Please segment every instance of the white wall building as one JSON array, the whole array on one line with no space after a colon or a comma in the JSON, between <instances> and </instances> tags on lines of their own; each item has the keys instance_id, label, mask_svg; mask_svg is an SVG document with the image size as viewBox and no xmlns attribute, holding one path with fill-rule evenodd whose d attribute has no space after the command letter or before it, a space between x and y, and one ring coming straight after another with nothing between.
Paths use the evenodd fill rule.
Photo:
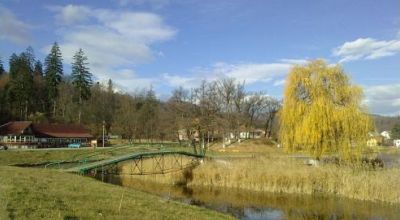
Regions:
<instances>
[{"instance_id":1,"label":"white wall building","mask_svg":"<svg viewBox=\"0 0 400 220\"><path fill-rule=\"evenodd\" d=\"M395 139L393 142L394 146L398 148L400 148L400 139Z\"/></svg>"},{"instance_id":2,"label":"white wall building","mask_svg":"<svg viewBox=\"0 0 400 220\"><path fill-rule=\"evenodd\" d=\"M390 139L390 132L388 131L382 131L381 133L381 137L382 136L386 139Z\"/></svg>"}]
</instances>

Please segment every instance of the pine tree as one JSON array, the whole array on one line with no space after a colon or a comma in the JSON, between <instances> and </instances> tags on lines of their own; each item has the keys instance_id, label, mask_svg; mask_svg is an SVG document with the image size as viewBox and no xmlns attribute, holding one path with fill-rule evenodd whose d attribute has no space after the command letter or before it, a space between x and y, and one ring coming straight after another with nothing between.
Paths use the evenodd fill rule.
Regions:
<instances>
[{"instance_id":1,"label":"pine tree","mask_svg":"<svg viewBox=\"0 0 400 220\"><path fill-rule=\"evenodd\" d=\"M356 86L351 85L348 78L339 65L330 68L323 60L317 60L305 66L297 66L292 69L288 76L284 96L284 102L280 114L281 125L280 130L280 137L282 145L287 151L292 152L304 150L308 152L318 159L323 155L327 153L338 153L344 159L360 158L361 148L366 145L366 141L368 137L368 133L371 129L371 122L369 117L364 111L361 106L362 96L362 89Z\"/></svg>"},{"instance_id":2,"label":"pine tree","mask_svg":"<svg viewBox=\"0 0 400 220\"><path fill-rule=\"evenodd\" d=\"M52 106L53 116L54 118L56 114L56 100L58 96L58 85L61 83L62 79L63 72L62 55L59 47L57 43L58 42L55 42L52 47L50 52L48 55L45 59L45 78L47 91L48 99L50 102L50 106Z\"/></svg>"},{"instance_id":3,"label":"pine tree","mask_svg":"<svg viewBox=\"0 0 400 220\"><path fill-rule=\"evenodd\" d=\"M32 72L33 72L35 64L35 57L33 48L30 46L29 46L24 53L23 53L26 58L26 60L29 64L29 66Z\"/></svg>"},{"instance_id":4,"label":"pine tree","mask_svg":"<svg viewBox=\"0 0 400 220\"><path fill-rule=\"evenodd\" d=\"M42 64L39 60L35 62L33 74L35 75L33 76L43 76L43 69Z\"/></svg>"},{"instance_id":5,"label":"pine tree","mask_svg":"<svg viewBox=\"0 0 400 220\"><path fill-rule=\"evenodd\" d=\"M116 106L115 100L114 87L113 83L111 79L109 79L107 84L107 88L106 99L105 104L106 104L104 112L105 117L105 121L106 125L105 124L106 130L107 135L109 132L114 119L115 112Z\"/></svg>"},{"instance_id":6,"label":"pine tree","mask_svg":"<svg viewBox=\"0 0 400 220\"><path fill-rule=\"evenodd\" d=\"M391 130L391 138L394 139L400 139L400 124L398 123L396 124L395 124Z\"/></svg>"},{"instance_id":7,"label":"pine tree","mask_svg":"<svg viewBox=\"0 0 400 220\"><path fill-rule=\"evenodd\" d=\"M15 54L12 55L10 59L10 80L8 90L8 94L9 102L13 107L14 115L19 115L18 118L27 120L28 115L29 107L31 103L31 96L33 89L33 70L31 65L32 61L33 54L28 49L26 52L22 53L18 56Z\"/></svg>"},{"instance_id":8,"label":"pine tree","mask_svg":"<svg viewBox=\"0 0 400 220\"><path fill-rule=\"evenodd\" d=\"M79 102L78 100L79 109L78 118L79 124L81 121L82 104L84 100L88 100L91 94L90 92L90 88L92 84L92 75L89 71L88 65L89 63L87 62L88 58L84 55L84 53L82 49L78 49L80 50L73 57L74 61L72 64L72 72L71 76L72 78L72 82L75 88L76 88L78 92L78 96Z\"/></svg>"},{"instance_id":9,"label":"pine tree","mask_svg":"<svg viewBox=\"0 0 400 220\"><path fill-rule=\"evenodd\" d=\"M46 112L46 100L48 99L46 91L46 85L43 74L42 64L39 60L35 62L33 74L33 82L34 92L33 90L34 98L33 96L35 110L40 112L42 113Z\"/></svg>"},{"instance_id":10,"label":"pine tree","mask_svg":"<svg viewBox=\"0 0 400 220\"><path fill-rule=\"evenodd\" d=\"M3 63L0 57L0 77L5 71L3 65Z\"/></svg>"}]
</instances>

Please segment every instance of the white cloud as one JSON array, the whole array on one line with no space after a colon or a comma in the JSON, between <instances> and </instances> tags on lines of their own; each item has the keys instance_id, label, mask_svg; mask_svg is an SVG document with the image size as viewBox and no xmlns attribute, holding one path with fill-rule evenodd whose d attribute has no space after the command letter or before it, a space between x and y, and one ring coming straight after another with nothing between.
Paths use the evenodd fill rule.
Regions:
<instances>
[{"instance_id":1,"label":"white cloud","mask_svg":"<svg viewBox=\"0 0 400 220\"><path fill-rule=\"evenodd\" d=\"M158 9L159 9L169 4L170 2L170 0L118 0L118 1L121 6L125 6L129 4L138 5L148 5L153 8Z\"/></svg>"},{"instance_id":2,"label":"white cloud","mask_svg":"<svg viewBox=\"0 0 400 220\"><path fill-rule=\"evenodd\" d=\"M283 86L286 82L286 80L284 79L280 79L282 80L278 80L274 81L273 85L276 86Z\"/></svg>"},{"instance_id":3,"label":"white cloud","mask_svg":"<svg viewBox=\"0 0 400 220\"><path fill-rule=\"evenodd\" d=\"M393 115L400 114L400 84L385 84L387 85L365 86L365 98L364 102L368 107L370 112L380 114L389 115Z\"/></svg>"},{"instance_id":4,"label":"white cloud","mask_svg":"<svg viewBox=\"0 0 400 220\"><path fill-rule=\"evenodd\" d=\"M292 64L296 64L301 65L305 64L309 62L309 60L305 59L280 59L280 62Z\"/></svg>"},{"instance_id":5,"label":"white cloud","mask_svg":"<svg viewBox=\"0 0 400 220\"><path fill-rule=\"evenodd\" d=\"M62 7L57 6L55 7L49 8L54 11L59 12L56 16L56 19L62 23L68 25L76 24L77 23L81 23L87 20L88 20L89 17L91 13L91 9L85 6L75 5L70 5L72 4Z\"/></svg>"},{"instance_id":6,"label":"white cloud","mask_svg":"<svg viewBox=\"0 0 400 220\"><path fill-rule=\"evenodd\" d=\"M50 9L56 13L55 17L67 25L59 28L58 33L62 38L60 46L66 63L71 63L73 55L79 48L83 49L89 60L91 72L101 81L110 78L127 88L131 88L133 84L137 85L137 82L142 82L138 85L148 85L151 79L141 78L133 70L126 71L133 68L137 64L150 61L157 55L157 51L152 50L152 44L172 39L176 34L176 30L166 25L161 17L154 13L136 12L116 10L100 9L96 9L84 6L74 5L68 5L63 7L54 7ZM50 46L48 46L43 49L45 53L48 53ZM78 18L80 14L84 18Z\"/></svg>"},{"instance_id":7,"label":"white cloud","mask_svg":"<svg viewBox=\"0 0 400 220\"><path fill-rule=\"evenodd\" d=\"M346 62L350 61L363 59L367 59L371 60L394 55L400 52L400 40L381 41L370 38L361 38L350 42L346 42L342 45L338 47L333 50L333 55L341 58L340 62Z\"/></svg>"},{"instance_id":8,"label":"white cloud","mask_svg":"<svg viewBox=\"0 0 400 220\"><path fill-rule=\"evenodd\" d=\"M170 86L175 87L179 87L181 86L185 88L193 88L199 85L201 80L200 78L195 76L191 76L187 77L188 76L183 76L175 75L167 73L164 73L162 77L166 83Z\"/></svg>"},{"instance_id":9,"label":"white cloud","mask_svg":"<svg viewBox=\"0 0 400 220\"><path fill-rule=\"evenodd\" d=\"M4 7L3 8L0 4L0 39L2 40L6 40L22 45L27 44L30 40L30 36L28 32L29 26L29 25L18 19L11 11Z\"/></svg>"},{"instance_id":10,"label":"white cloud","mask_svg":"<svg viewBox=\"0 0 400 220\"><path fill-rule=\"evenodd\" d=\"M282 79L290 70L295 64L303 64L308 61L305 60L282 59L281 62L273 63L238 63L232 64L221 62L216 63L210 67L205 68L203 67L198 67L192 70L192 75L188 76L183 76L168 74L164 74L163 79L170 85L175 87L180 86L191 88L199 85L203 79L210 81L227 77L234 78L240 82L244 82L248 85L256 83L266 83L274 81L273 85L277 86L281 85L285 82Z\"/></svg>"},{"instance_id":11,"label":"white cloud","mask_svg":"<svg viewBox=\"0 0 400 220\"><path fill-rule=\"evenodd\" d=\"M249 63L247 64L225 64L216 67L215 71L220 73L228 77L236 78L239 81L244 81L248 84L252 84L258 82L268 82L272 80L277 77L285 76L293 65L289 63Z\"/></svg>"}]
</instances>

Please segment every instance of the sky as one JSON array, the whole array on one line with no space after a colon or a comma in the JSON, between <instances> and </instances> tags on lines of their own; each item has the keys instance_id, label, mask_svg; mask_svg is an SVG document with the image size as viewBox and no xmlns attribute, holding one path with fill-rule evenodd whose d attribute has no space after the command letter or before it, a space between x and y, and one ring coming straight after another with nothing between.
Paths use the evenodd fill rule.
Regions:
<instances>
[{"instance_id":1,"label":"sky","mask_svg":"<svg viewBox=\"0 0 400 220\"><path fill-rule=\"evenodd\" d=\"M70 74L73 55L79 48L83 49L89 60L89 67L97 82L105 82L110 78L122 91L133 92L152 87L160 99L166 99L174 88L181 86L185 88L195 87L203 80L209 81L226 77L232 77L245 82L247 91L262 91L277 98L282 98L286 75L295 64L302 64L317 58L325 59L329 64L340 64L351 78L351 82L364 88L365 97L363 102L371 113L386 115L400 115L400 0L387 0L383 1L369 0L299 0L295 1L275 0L93 0L87 1L45 0L0 0L0 56L7 69L10 54L23 52L28 46L32 46L38 59L43 61L54 41L58 42L62 51L65 74Z\"/></svg>"}]
</instances>

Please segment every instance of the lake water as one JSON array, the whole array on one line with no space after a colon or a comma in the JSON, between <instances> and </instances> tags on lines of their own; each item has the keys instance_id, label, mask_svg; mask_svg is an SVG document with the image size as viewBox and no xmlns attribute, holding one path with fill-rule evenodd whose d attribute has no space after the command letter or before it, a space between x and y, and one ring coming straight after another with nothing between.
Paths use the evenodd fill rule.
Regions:
<instances>
[{"instance_id":1,"label":"lake water","mask_svg":"<svg viewBox=\"0 0 400 220\"><path fill-rule=\"evenodd\" d=\"M239 219L257 220L260 219L375 219L400 219L400 206L396 206L378 202L365 202L356 200L334 197L302 195L294 195L274 193L264 193L233 189L228 189L208 187L193 187L165 185L150 181L144 181L129 175L124 176L120 175L97 175L96 178L102 181L158 195L167 200L175 200L229 214Z\"/></svg>"}]
</instances>

